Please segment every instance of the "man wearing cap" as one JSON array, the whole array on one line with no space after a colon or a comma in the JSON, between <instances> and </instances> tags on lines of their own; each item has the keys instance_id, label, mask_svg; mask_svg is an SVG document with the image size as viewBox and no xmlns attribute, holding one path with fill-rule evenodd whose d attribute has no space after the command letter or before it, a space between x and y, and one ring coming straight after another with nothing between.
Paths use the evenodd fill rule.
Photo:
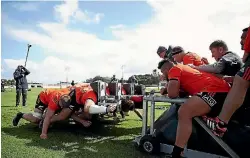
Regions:
<instances>
[{"instance_id":1,"label":"man wearing cap","mask_svg":"<svg viewBox=\"0 0 250 158\"><path fill-rule=\"evenodd\" d=\"M157 53L160 58L165 59L167 58L171 60L172 61L174 61L171 54L172 52L172 47L171 44L168 48L167 50L167 48L163 46L159 46L157 50Z\"/></svg>"},{"instance_id":2,"label":"man wearing cap","mask_svg":"<svg viewBox=\"0 0 250 158\"><path fill-rule=\"evenodd\" d=\"M170 44L167 50L167 48L163 46L159 46L157 50L157 53L160 58L165 59L169 59L173 62L175 62L172 55L172 47ZM160 79L161 81L166 80L166 79L163 74L162 76L161 74Z\"/></svg>"},{"instance_id":3,"label":"man wearing cap","mask_svg":"<svg viewBox=\"0 0 250 158\"><path fill-rule=\"evenodd\" d=\"M174 47L173 47L172 51L172 55L175 61L179 63L183 63L184 65L188 65L188 64L192 65L197 66L208 64L205 60L201 60L203 59L195 53L189 52L186 53L182 47L180 46L176 46Z\"/></svg>"}]
</instances>

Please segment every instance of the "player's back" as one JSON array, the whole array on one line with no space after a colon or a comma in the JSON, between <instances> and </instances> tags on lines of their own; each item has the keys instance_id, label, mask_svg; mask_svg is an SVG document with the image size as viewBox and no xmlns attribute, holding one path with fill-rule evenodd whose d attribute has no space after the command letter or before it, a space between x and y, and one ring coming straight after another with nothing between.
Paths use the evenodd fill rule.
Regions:
<instances>
[{"instance_id":1,"label":"player's back","mask_svg":"<svg viewBox=\"0 0 250 158\"><path fill-rule=\"evenodd\" d=\"M39 97L41 101L45 104L48 104L50 96L55 92L59 90L60 89L45 89L39 93Z\"/></svg>"},{"instance_id":2,"label":"player's back","mask_svg":"<svg viewBox=\"0 0 250 158\"><path fill-rule=\"evenodd\" d=\"M179 64L175 66L170 70L170 74L171 76L172 74L171 73L176 73L175 76L179 76L180 84L182 89L192 95L200 92L227 92L230 90L230 86L229 85L226 81L215 76L211 74L204 72L199 71L190 67L191 66Z\"/></svg>"},{"instance_id":3,"label":"player's back","mask_svg":"<svg viewBox=\"0 0 250 158\"><path fill-rule=\"evenodd\" d=\"M97 98L96 94L90 85L84 85L80 87L76 87L73 91L75 94L76 103L79 104L84 104L87 98L89 98L95 101L95 103L97 99L95 98Z\"/></svg>"},{"instance_id":4,"label":"player's back","mask_svg":"<svg viewBox=\"0 0 250 158\"><path fill-rule=\"evenodd\" d=\"M204 64L204 62L202 61L200 56L195 53L189 52L187 53L186 54L183 58L183 63L184 65L193 64L195 66L205 65Z\"/></svg>"}]
</instances>

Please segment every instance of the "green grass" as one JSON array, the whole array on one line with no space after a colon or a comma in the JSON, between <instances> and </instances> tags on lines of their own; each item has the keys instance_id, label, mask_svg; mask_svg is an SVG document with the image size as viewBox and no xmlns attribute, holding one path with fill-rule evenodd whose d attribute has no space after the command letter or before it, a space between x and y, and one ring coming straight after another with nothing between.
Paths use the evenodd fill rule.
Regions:
<instances>
[{"instance_id":1,"label":"green grass","mask_svg":"<svg viewBox=\"0 0 250 158\"><path fill-rule=\"evenodd\" d=\"M12 120L18 111L25 112L32 112L34 108L34 104L36 100L37 96L41 89L31 89L33 90L28 92L28 96L27 107L15 107L15 90L1 93L2 127L1 136L2 154L1 154L3 158L33 158L37 157L42 158L59 158L64 157L68 158L77 157L108 158L115 157L113 158L143 157L150 157L138 151L133 147L132 141L136 136L140 135L142 123L136 115L132 112L130 112L130 116L127 116L125 121L117 123L103 123L93 124L92 128L86 129L77 125L70 125L67 121L55 123L52 128L50 128L47 140L41 140L39 136L41 131L37 126L22 119L17 127L12 127ZM156 110L156 118L164 111L160 110ZM165 104L163 105L167 106L169 105Z\"/></svg>"}]
</instances>

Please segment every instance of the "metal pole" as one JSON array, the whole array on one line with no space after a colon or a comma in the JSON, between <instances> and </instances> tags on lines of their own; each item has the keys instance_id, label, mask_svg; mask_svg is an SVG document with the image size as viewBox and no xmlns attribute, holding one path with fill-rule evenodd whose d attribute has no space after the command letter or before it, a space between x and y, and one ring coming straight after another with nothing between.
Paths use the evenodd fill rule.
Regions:
<instances>
[{"instance_id":1,"label":"metal pole","mask_svg":"<svg viewBox=\"0 0 250 158\"><path fill-rule=\"evenodd\" d=\"M26 64L29 52L30 48L32 45L28 44L28 48L26 56L25 65L24 67L26 67Z\"/></svg>"},{"instance_id":2,"label":"metal pole","mask_svg":"<svg viewBox=\"0 0 250 158\"><path fill-rule=\"evenodd\" d=\"M150 122L150 134L153 135L154 131L154 127L155 113L155 104L154 97L153 95L151 102L151 114L150 119L151 117Z\"/></svg>"},{"instance_id":3,"label":"metal pole","mask_svg":"<svg viewBox=\"0 0 250 158\"><path fill-rule=\"evenodd\" d=\"M148 114L148 101L144 101L146 102L143 102L143 113L142 128L142 136L146 135L147 129Z\"/></svg>"},{"instance_id":4,"label":"metal pole","mask_svg":"<svg viewBox=\"0 0 250 158\"><path fill-rule=\"evenodd\" d=\"M124 65L122 65L122 79L124 76Z\"/></svg>"}]
</instances>

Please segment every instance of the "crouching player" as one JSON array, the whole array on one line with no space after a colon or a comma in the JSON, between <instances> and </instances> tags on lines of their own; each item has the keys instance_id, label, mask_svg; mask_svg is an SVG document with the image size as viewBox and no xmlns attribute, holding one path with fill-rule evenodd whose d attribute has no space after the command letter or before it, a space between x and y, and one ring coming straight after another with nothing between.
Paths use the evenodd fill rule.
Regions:
<instances>
[{"instance_id":1,"label":"crouching player","mask_svg":"<svg viewBox=\"0 0 250 158\"><path fill-rule=\"evenodd\" d=\"M51 96L57 92L55 91L59 91L60 90L50 89L46 89L42 91L41 91L38 96L36 101L35 108L33 113L23 113L21 112L17 113L17 114L13 120L13 126L17 126L21 118L22 118L28 121L33 123L37 123L37 124L41 121L42 117L43 114L45 109L47 108L50 101ZM66 92L64 93L69 93L69 91L63 90L61 90Z\"/></svg>"},{"instance_id":2,"label":"crouching player","mask_svg":"<svg viewBox=\"0 0 250 158\"><path fill-rule=\"evenodd\" d=\"M43 127L41 136L42 140L47 138L47 133L50 123L67 119L70 115L75 121L82 123L84 126L88 126L92 123L90 121L86 121L77 116L75 112L79 110L80 108L83 109L82 114L91 114L89 115L96 114L100 114L105 113L112 112L116 109L116 105L112 105L107 107L96 105L97 101L97 96L95 92L93 90L90 85L84 85L86 86L76 87L69 94L66 98L64 96L64 103L67 103L58 115L54 115L56 110L58 110L59 107L54 104L53 106L48 106L48 109L46 113L45 118L43 122Z\"/></svg>"},{"instance_id":3,"label":"crouching player","mask_svg":"<svg viewBox=\"0 0 250 158\"><path fill-rule=\"evenodd\" d=\"M163 60L159 63L158 67L161 71L169 80L167 89L169 98L175 98L179 96L180 89L181 89L193 96L187 100L178 110L178 123L176 139L174 148L172 154L172 158L180 158L184 148L186 145L192 132L192 118L198 116L202 116L206 114L210 116L217 116L221 109L224 101L230 88L229 84L224 80L216 77L209 73L201 72L190 67L186 65L179 64L175 64L168 60Z\"/></svg>"}]
</instances>

